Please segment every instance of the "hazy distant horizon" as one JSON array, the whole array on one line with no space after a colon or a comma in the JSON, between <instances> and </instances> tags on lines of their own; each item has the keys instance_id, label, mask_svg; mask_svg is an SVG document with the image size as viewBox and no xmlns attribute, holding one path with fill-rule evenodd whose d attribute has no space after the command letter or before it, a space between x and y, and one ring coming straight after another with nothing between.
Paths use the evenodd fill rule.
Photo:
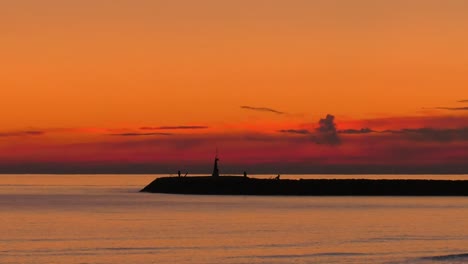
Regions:
<instances>
[{"instance_id":1,"label":"hazy distant horizon","mask_svg":"<svg viewBox=\"0 0 468 264\"><path fill-rule=\"evenodd\" d=\"M412 174L425 175L447 175L468 174L468 166L397 166L391 166L379 165L369 166L347 165L314 166L306 165L298 166L300 165L278 166L274 167L270 165L261 164L259 165L247 165L243 166L235 165L228 165L221 167L220 175L225 175L229 174L240 175L245 171L253 175L274 175L278 174L301 175L311 174L318 175L322 174L353 175L365 174L399 175ZM179 169L184 174L210 175L213 169L208 165L185 166L169 165L147 164L133 164L129 167L127 164L119 165L104 165L84 166L80 165L76 166L51 164L44 164L24 165L23 164L16 166L0 167L0 174L167 174L165 175L176 174Z\"/></svg>"}]
</instances>

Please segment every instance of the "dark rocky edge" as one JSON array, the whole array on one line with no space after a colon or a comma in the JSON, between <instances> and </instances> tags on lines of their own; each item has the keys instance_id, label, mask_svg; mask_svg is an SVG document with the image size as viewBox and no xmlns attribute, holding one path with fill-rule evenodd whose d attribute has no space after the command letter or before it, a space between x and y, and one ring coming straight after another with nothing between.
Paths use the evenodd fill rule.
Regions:
<instances>
[{"instance_id":1,"label":"dark rocky edge","mask_svg":"<svg viewBox=\"0 0 468 264\"><path fill-rule=\"evenodd\" d=\"M269 195L273 196L277 195L286 196L468 196L468 181L460 180L455 181L449 180L387 180L379 179L375 180L367 179L312 179L290 180L262 179L233 176L225 176L219 177L204 176L200 177L169 177L157 178L140 192L179 194L214 195Z\"/></svg>"}]
</instances>

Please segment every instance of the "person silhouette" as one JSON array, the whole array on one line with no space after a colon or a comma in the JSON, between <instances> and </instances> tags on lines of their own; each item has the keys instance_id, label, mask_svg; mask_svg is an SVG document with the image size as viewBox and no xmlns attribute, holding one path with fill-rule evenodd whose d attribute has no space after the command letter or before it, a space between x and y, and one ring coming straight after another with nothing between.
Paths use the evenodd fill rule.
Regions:
<instances>
[{"instance_id":1,"label":"person silhouette","mask_svg":"<svg viewBox=\"0 0 468 264\"><path fill-rule=\"evenodd\" d=\"M247 177L247 172L245 170L243 174L246 179Z\"/></svg>"},{"instance_id":2,"label":"person silhouette","mask_svg":"<svg viewBox=\"0 0 468 264\"><path fill-rule=\"evenodd\" d=\"M178 173L178 177L181 177L181 171L179 169Z\"/></svg>"}]
</instances>

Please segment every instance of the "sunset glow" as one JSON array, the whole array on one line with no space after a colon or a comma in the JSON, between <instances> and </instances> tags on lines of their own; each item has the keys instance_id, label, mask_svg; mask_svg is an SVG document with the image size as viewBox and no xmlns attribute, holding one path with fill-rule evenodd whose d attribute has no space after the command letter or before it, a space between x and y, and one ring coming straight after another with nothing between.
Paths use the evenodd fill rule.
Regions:
<instances>
[{"instance_id":1,"label":"sunset glow","mask_svg":"<svg viewBox=\"0 0 468 264\"><path fill-rule=\"evenodd\" d=\"M281 171L300 173L355 167L365 171L377 167L416 170L429 166L439 172L468 172L468 15L468 3L464 1L373 1L369 0L351 1L217 1L213 0L95 1L23 0L0 2L0 80L2 124L0 130L0 172L43 173L68 172L123 172L168 173L178 169L196 172L208 171L216 149L220 150L222 168L227 172L241 172L245 167L254 173L274 173Z\"/></svg>"}]
</instances>

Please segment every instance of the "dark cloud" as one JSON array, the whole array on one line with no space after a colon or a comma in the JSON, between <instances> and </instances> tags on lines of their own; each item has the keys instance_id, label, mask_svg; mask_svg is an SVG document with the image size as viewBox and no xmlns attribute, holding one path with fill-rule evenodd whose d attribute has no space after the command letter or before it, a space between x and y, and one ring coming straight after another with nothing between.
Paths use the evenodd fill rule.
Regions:
<instances>
[{"instance_id":1,"label":"dark cloud","mask_svg":"<svg viewBox=\"0 0 468 264\"><path fill-rule=\"evenodd\" d=\"M45 132L43 131L34 131L30 130L32 131L24 131L6 132L0 132L0 137L13 137L30 136L40 136L45 134Z\"/></svg>"},{"instance_id":2,"label":"dark cloud","mask_svg":"<svg viewBox=\"0 0 468 264\"><path fill-rule=\"evenodd\" d=\"M168 133L119 133L117 134L109 134L112 136L121 136L130 137L147 136L153 136L158 135L169 136L174 134Z\"/></svg>"},{"instance_id":3,"label":"dark cloud","mask_svg":"<svg viewBox=\"0 0 468 264\"><path fill-rule=\"evenodd\" d=\"M305 135L306 134L310 134L311 132L305 129L288 129L284 130L279 130L278 132L282 133L299 134Z\"/></svg>"},{"instance_id":4,"label":"dark cloud","mask_svg":"<svg viewBox=\"0 0 468 264\"><path fill-rule=\"evenodd\" d=\"M398 134L403 136L411 140L420 141L450 142L455 141L468 141L468 127L464 127L466 128L446 129L423 128L413 129L389 130L382 132L387 133Z\"/></svg>"},{"instance_id":5,"label":"dark cloud","mask_svg":"<svg viewBox=\"0 0 468 264\"><path fill-rule=\"evenodd\" d=\"M319 120L319 126L320 127L316 128L316 132L313 138L313 139L317 144L336 145L340 144L341 142L340 138L337 131L335 122L334 121L335 117L332 115L328 114L325 118Z\"/></svg>"},{"instance_id":6,"label":"dark cloud","mask_svg":"<svg viewBox=\"0 0 468 264\"><path fill-rule=\"evenodd\" d=\"M314 131L310 131L306 129L284 129L276 131L282 133L291 134L310 135L307 140L311 140L317 144L330 145L337 145L341 143L338 133L339 133L334 122L335 117L329 114L324 118L319 120L319 125ZM352 131L348 131L349 133Z\"/></svg>"},{"instance_id":7,"label":"dark cloud","mask_svg":"<svg viewBox=\"0 0 468 264\"><path fill-rule=\"evenodd\" d=\"M355 129L353 129L339 130L338 133L343 134L366 134L375 132L375 131L369 128L363 128L359 130Z\"/></svg>"},{"instance_id":8,"label":"dark cloud","mask_svg":"<svg viewBox=\"0 0 468 264\"><path fill-rule=\"evenodd\" d=\"M286 114L285 112L279 111L271 108L261 107L243 106L240 107L243 109L255 111L268 112L280 115Z\"/></svg>"},{"instance_id":9,"label":"dark cloud","mask_svg":"<svg viewBox=\"0 0 468 264\"><path fill-rule=\"evenodd\" d=\"M459 111L468 111L468 107L436 107L436 109L443 110Z\"/></svg>"},{"instance_id":10,"label":"dark cloud","mask_svg":"<svg viewBox=\"0 0 468 264\"><path fill-rule=\"evenodd\" d=\"M336 124L334 122L335 117L333 115L327 114L328 115L324 118L319 120L319 126L316 130L321 133L335 133L337 132L336 128Z\"/></svg>"},{"instance_id":11,"label":"dark cloud","mask_svg":"<svg viewBox=\"0 0 468 264\"><path fill-rule=\"evenodd\" d=\"M206 126L160 126L158 127L142 127L139 129L144 130L181 130L188 129L186 130L195 129L206 129L210 127Z\"/></svg>"}]
</instances>

